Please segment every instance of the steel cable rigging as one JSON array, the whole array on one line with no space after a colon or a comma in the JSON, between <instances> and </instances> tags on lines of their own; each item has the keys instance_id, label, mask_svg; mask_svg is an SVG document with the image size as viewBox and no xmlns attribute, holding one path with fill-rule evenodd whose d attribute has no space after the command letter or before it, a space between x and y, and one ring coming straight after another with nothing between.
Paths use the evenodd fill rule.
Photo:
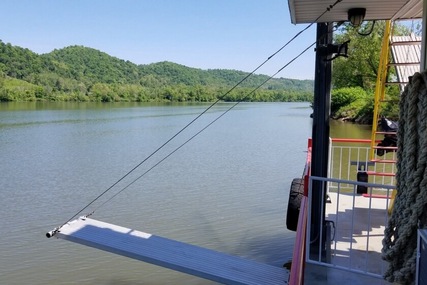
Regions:
<instances>
[{"instance_id":1,"label":"steel cable rigging","mask_svg":"<svg viewBox=\"0 0 427 285\"><path fill-rule=\"evenodd\" d=\"M235 89L286 47L317 22L325 14L343 0L338 0L333 4L328 6L325 11L316 18L315 21L308 25L289 40L287 42L253 70L210 105L171 137L119 179L97 196L90 202L60 226L56 228L52 231L52 235L64 225L68 223L87 209L95 202L127 177L162 149L207 112ZM95 210L104 205L133 184L177 151L230 111L236 106L247 98L282 71L317 43L319 39L317 41L311 44L296 56L289 61L275 73L269 77L226 110L204 127L160 160L145 172L129 183L115 194L87 215L88 216L92 215L95 211Z\"/></svg>"}]
</instances>

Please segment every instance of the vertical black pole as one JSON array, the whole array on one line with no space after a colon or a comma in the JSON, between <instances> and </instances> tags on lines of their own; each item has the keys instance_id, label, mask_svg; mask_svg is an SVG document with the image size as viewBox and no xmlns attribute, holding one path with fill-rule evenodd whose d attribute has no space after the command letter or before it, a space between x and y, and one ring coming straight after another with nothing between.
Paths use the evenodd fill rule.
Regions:
<instances>
[{"instance_id":1,"label":"vertical black pole","mask_svg":"<svg viewBox=\"0 0 427 285\"><path fill-rule=\"evenodd\" d=\"M332 24L322 23L317 23L317 40L316 50L314 104L312 137L313 141L312 150L312 159L311 176L327 177L328 169L329 137L330 127L329 123L330 109L331 70L331 61L328 61L328 55L324 48L320 48L332 43L332 32L331 28ZM310 258L317 260L324 257L322 253L325 247L325 236L322 237L321 226L324 222L325 217L324 214L326 189L321 182L315 181L312 186L312 190L311 227L311 235ZM321 238L323 242L320 244ZM319 249L321 253L319 257Z\"/></svg>"}]
</instances>

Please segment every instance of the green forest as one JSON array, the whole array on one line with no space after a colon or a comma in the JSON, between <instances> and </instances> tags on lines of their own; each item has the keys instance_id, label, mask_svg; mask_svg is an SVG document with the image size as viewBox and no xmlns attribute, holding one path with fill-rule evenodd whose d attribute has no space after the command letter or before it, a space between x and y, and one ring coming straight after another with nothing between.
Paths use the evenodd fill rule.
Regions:
<instances>
[{"instance_id":1,"label":"green forest","mask_svg":"<svg viewBox=\"0 0 427 285\"><path fill-rule=\"evenodd\" d=\"M96 49L80 46L70 46L44 54L37 54L28 49L0 41L0 101L60 101L83 102L212 102L218 100L235 102L239 101L256 102L313 102L314 81L310 80L301 80L281 78L270 78L266 75L252 74L236 88L232 87L250 74L242 71L219 69L202 70L170 62L162 62L144 65L139 65L109 55ZM331 62L333 66L331 104L331 118L371 124L372 119L374 95L382 40L386 21L377 21L376 23L368 22L357 28L345 23L338 27L334 34L334 42L338 44L349 41L348 57L339 57ZM397 120L400 91L397 85L387 86L386 102L382 104L381 114ZM407 35L421 32L396 23L393 29L394 35ZM392 67L388 72L388 77L395 77L395 72Z\"/></svg>"},{"instance_id":2,"label":"green forest","mask_svg":"<svg viewBox=\"0 0 427 285\"><path fill-rule=\"evenodd\" d=\"M339 57L333 61L332 87L331 102L331 118L370 124L372 123L374 103L374 97L382 43L385 26L385 21L378 21L376 22L364 22L364 24L356 28L348 24L341 25L334 34L334 39L335 43L343 43L349 40L348 53L348 57ZM385 100L381 104L381 115L385 116L393 120L398 120L398 104L401 92L397 84L386 86ZM413 23L414 27L410 28L395 21L392 31L393 35L400 36L420 33L420 25L416 22ZM387 78L391 79L396 77L396 72L394 67L388 68Z\"/></svg>"},{"instance_id":3,"label":"green forest","mask_svg":"<svg viewBox=\"0 0 427 285\"><path fill-rule=\"evenodd\" d=\"M218 100L227 101L272 102L312 101L313 93L313 81L276 78L269 80L267 75L252 75L238 87L229 92L230 88L247 76L247 72L220 69L204 70L185 66L170 62L162 62L145 65L139 65L113 57L99 50L81 46L70 46L44 54L37 54L28 49L0 41L0 101L66 101L83 102L87 101L96 102L210 102Z\"/></svg>"}]
</instances>

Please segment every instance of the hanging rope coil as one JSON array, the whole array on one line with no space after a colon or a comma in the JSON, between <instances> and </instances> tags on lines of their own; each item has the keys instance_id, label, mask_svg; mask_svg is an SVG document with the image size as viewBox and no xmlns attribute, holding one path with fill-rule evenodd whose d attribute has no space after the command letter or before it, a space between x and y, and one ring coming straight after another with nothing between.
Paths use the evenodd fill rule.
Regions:
<instances>
[{"instance_id":1,"label":"hanging rope coil","mask_svg":"<svg viewBox=\"0 0 427 285\"><path fill-rule=\"evenodd\" d=\"M388 222L383 241L382 258L390 263L384 277L387 281L405 284L414 284L415 280L416 264L417 230L427 225L427 108L427 71L416 73L401 95L400 104L400 113L398 134L397 169L396 177L397 185L397 193L392 214Z\"/></svg>"}]
</instances>

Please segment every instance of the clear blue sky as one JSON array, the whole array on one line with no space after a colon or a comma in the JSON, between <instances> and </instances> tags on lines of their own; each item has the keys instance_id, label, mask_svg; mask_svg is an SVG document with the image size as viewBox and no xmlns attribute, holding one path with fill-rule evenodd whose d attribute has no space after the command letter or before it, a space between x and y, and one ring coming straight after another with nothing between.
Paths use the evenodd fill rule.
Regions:
<instances>
[{"instance_id":1,"label":"clear blue sky","mask_svg":"<svg viewBox=\"0 0 427 285\"><path fill-rule=\"evenodd\" d=\"M2 1L0 13L0 41L27 48L39 54L45 53L71 45L81 45L97 49L119 58L138 64L146 64L163 61L169 61L200 69L213 69L218 68L251 71L282 46L306 25L291 25L287 0L37 0ZM315 25L314 25L256 73L272 75L297 54L315 41ZM314 79L314 50L312 47L307 53L280 73L277 77L308 79Z\"/></svg>"}]
</instances>

